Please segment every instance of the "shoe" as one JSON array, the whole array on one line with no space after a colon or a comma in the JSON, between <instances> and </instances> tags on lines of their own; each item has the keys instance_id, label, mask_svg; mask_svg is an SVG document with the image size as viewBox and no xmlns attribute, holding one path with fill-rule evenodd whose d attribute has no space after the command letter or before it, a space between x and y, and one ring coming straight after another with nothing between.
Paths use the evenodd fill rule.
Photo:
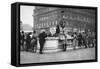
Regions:
<instances>
[{"instance_id":1,"label":"shoe","mask_svg":"<svg viewBox=\"0 0 100 69\"><path fill-rule=\"evenodd\" d=\"M43 54L41 51L40 54Z\"/></svg>"},{"instance_id":2,"label":"shoe","mask_svg":"<svg viewBox=\"0 0 100 69\"><path fill-rule=\"evenodd\" d=\"M63 51L65 52L67 50L64 49Z\"/></svg>"}]
</instances>

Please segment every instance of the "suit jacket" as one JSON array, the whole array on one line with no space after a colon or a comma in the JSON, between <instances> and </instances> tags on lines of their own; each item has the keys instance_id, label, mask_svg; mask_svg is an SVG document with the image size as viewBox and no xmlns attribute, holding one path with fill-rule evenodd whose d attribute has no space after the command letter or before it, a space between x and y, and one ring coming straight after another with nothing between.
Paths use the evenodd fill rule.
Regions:
<instances>
[{"instance_id":1,"label":"suit jacket","mask_svg":"<svg viewBox=\"0 0 100 69\"><path fill-rule=\"evenodd\" d=\"M47 34L44 32L43 32L39 34L39 40L40 42L44 42L46 37L47 37Z\"/></svg>"}]
</instances>

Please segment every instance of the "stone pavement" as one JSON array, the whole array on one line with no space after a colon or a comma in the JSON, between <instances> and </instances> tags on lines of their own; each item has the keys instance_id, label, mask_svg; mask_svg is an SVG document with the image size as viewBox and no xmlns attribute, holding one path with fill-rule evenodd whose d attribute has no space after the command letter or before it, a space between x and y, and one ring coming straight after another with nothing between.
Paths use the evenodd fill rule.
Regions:
<instances>
[{"instance_id":1,"label":"stone pavement","mask_svg":"<svg viewBox=\"0 0 100 69\"><path fill-rule=\"evenodd\" d=\"M81 49L73 50L69 50L65 52L60 51L58 52L45 52L44 54L34 53L29 52L21 51L20 58L21 61L19 62L23 64L26 63L34 63L47 62L51 62L64 61L68 61L81 60L88 60L95 59L95 48L87 48L85 49Z\"/></svg>"}]
</instances>

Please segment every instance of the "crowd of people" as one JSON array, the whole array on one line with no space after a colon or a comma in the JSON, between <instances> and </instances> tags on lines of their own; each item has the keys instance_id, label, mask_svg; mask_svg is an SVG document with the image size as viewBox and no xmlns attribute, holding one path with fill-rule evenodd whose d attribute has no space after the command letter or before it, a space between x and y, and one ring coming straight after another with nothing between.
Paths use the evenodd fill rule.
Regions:
<instances>
[{"instance_id":1,"label":"crowd of people","mask_svg":"<svg viewBox=\"0 0 100 69\"><path fill-rule=\"evenodd\" d=\"M75 50L76 46L78 46L80 48L85 47L83 48L94 47L95 45L96 40L95 37L95 33L93 32L83 32L79 33L75 32L72 34L73 40L73 46Z\"/></svg>"},{"instance_id":2,"label":"crowd of people","mask_svg":"<svg viewBox=\"0 0 100 69\"><path fill-rule=\"evenodd\" d=\"M31 32L27 34L26 34L22 31L20 36L21 44L21 49L25 50L26 51L30 51L34 53L37 52L37 42L39 39L40 48L39 53L42 54L43 54L42 50L43 51L44 44L45 42L45 37L46 39L47 35L43 29L39 35L35 32L37 31L34 31L32 34ZM32 36L31 37L31 35L32 35Z\"/></svg>"},{"instance_id":3,"label":"crowd of people","mask_svg":"<svg viewBox=\"0 0 100 69\"><path fill-rule=\"evenodd\" d=\"M37 51L37 41L39 41L40 46L39 53L42 54L43 54L43 50L46 39L44 38L48 37L48 33L47 35L46 31L42 30L38 35L36 31L35 30L32 34L31 32L27 34L26 34L22 31L20 36L21 44L21 49L26 51L30 51L34 53L38 52ZM78 48L76 47L81 48L86 48L95 47L96 46L95 43L96 45L95 32L87 31L89 32L73 32L70 34L69 35L73 38L71 39L72 45L72 46L74 50ZM56 33L57 35L55 36L60 38L58 39L60 40L58 40L61 46L62 46L62 50L65 51L66 51L68 44L68 34L60 33L61 34ZM63 37L61 37L59 36L63 35Z\"/></svg>"}]
</instances>

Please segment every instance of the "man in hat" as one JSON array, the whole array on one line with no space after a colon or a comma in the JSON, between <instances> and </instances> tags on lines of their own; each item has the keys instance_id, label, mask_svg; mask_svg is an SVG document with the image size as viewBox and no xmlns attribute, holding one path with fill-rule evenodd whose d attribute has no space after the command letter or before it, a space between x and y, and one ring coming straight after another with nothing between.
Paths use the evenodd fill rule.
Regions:
<instances>
[{"instance_id":1,"label":"man in hat","mask_svg":"<svg viewBox=\"0 0 100 69\"><path fill-rule=\"evenodd\" d=\"M38 53L43 54L43 49L45 42L45 38L47 37L47 33L46 35L45 30L41 30L41 34L40 32L39 37L40 48L40 52Z\"/></svg>"}]
</instances>

